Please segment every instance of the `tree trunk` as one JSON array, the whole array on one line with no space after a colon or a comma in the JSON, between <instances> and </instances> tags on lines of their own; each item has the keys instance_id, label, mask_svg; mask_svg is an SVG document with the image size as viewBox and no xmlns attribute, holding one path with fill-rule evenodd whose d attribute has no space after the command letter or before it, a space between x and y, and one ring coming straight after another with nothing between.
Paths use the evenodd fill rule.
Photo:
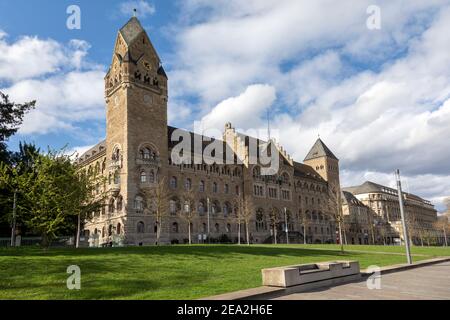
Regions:
<instances>
[{"instance_id":1,"label":"tree trunk","mask_svg":"<svg viewBox=\"0 0 450 320\"><path fill-rule=\"evenodd\" d=\"M447 239L446 230L444 226L443 230L444 234L444 242L445 246L448 246Z\"/></svg>"},{"instance_id":2,"label":"tree trunk","mask_svg":"<svg viewBox=\"0 0 450 320\"><path fill-rule=\"evenodd\" d=\"M246 227L246 231L247 245L250 245L249 230L247 221L245 227Z\"/></svg>"},{"instance_id":3,"label":"tree trunk","mask_svg":"<svg viewBox=\"0 0 450 320\"><path fill-rule=\"evenodd\" d=\"M157 219L157 223L156 221L157 227L156 241L156 245L159 245L160 236L161 232L161 224L159 219ZM158 217L159 218L159 214Z\"/></svg>"},{"instance_id":4,"label":"tree trunk","mask_svg":"<svg viewBox=\"0 0 450 320\"><path fill-rule=\"evenodd\" d=\"M76 241L76 248L79 248L80 236L81 221L81 217L79 213L78 218L77 228Z\"/></svg>"},{"instance_id":5,"label":"tree trunk","mask_svg":"<svg viewBox=\"0 0 450 320\"><path fill-rule=\"evenodd\" d=\"M277 244L277 228L275 225L274 230L274 243Z\"/></svg>"},{"instance_id":6,"label":"tree trunk","mask_svg":"<svg viewBox=\"0 0 450 320\"><path fill-rule=\"evenodd\" d=\"M241 243L241 224L239 220L238 225L238 245L242 244Z\"/></svg>"},{"instance_id":7,"label":"tree trunk","mask_svg":"<svg viewBox=\"0 0 450 320\"><path fill-rule=\"evenodd\" d=\"M344 248L343 239L342 226L340 221L338 225L339 230L340 244L341 252L344 252Z\"/></svg>"},{"instance_id":8,"label":"tree trunk","mask_svg":"<svg viewBox=\"0 0 450 320\"><path fill-rule=\"evenodd\" d=\"M303 225L304 233L304 244L306 245L307 244L306 235L306 224Z\"/></svg>"},{"instance_id":9,"label":"tree trunk","mask_svg":"<svg viewBox=\"0 0 450 320\"><path fill-rule=\"evenodd\" d=\"M45 233L43 233L42 235L41 246L45 249L43 250L47 250L49 248L51 241L47 234Z\"/></svg>"},{"instance_id":10,"label":"tree trunk","mask_svg":"<svg viewBox=\"0 0 450 320\"><path fill-rule=\"evenodd\" d=\"M188 231L189 241L189 245L193 244L192 243L191 236L191 224L192 223L188 222Z\"/></svg>"}]
</instances>

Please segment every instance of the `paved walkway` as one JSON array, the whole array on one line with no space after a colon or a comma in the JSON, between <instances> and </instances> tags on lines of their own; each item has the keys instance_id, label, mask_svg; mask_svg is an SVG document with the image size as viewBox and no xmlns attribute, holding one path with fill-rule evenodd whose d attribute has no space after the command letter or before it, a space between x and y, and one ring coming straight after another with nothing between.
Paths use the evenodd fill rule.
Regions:
<instances>
[{"instance_id":1,"label":"paved walkway","mask_svg":"<svg viewBox=\"0 0 450 320\"><path fill-rule=\"evenodd\" d=\"M319 299L332 300L377 300L381 299L396 300L400 300L445 299L450 300L450 262L446 262L388 274L381 276L381 289L377 290L375 289L371 290L367 288L366 281L346 284L330 288L323 288L308 292L293 294L278 298L281 300L315 300Z\"/></svg>"}]
</instances>

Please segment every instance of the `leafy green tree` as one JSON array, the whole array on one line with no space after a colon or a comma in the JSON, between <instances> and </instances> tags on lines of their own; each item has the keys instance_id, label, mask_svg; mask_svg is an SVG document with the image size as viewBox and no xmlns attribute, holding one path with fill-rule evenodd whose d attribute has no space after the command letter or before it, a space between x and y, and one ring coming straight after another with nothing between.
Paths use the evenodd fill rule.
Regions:
<instances>
[{"instance_id":1,"label":"leafy green tree","mask_svg":"<svg viewBox=\"0 0 450 320\"><path fill-rule=\"evenodd\" d=\"M29 102L22 104L18 104L14 103L9 100L9 96L5 94L0 91L0 162L8 162L10 158L10 154L7 149L5 142L14 134L18 131L20 125L22 124L24 116L26 113L35 107L35 101Z\"/></svg>"},{"instance_id":2,"label":"leafy green tree","mask_svg":"<svg viewBox=\"0 0 450 320\"><path fill-rule=\"evenodd\" d=\"M8 162L10 165L16 168L19 174L23 173L23 172L32 170L34 157L38 155L40 151L35 145L26 143L19 143L19 152L11 152ZM14 192L14 188L0 187L0 234L5 235L9 235L11 231L10 227L12 219L12 212ZM16 220L16 226L20 228L22 234L27 232L26 228L21 218L20 212L19 213ZM19 193L17 197L17 203L24 203L23 198Z\"/></svg>"},{"instance_id":3,"label":"leafy green tree","mask_svg":"<svg viewBox=\"0 0 450 320\"><path fill-rule=\"evenodd\" d=\"M81 221L104 204L104 197L94 197L95 179L80 172L68 156L61 153L50 152L46 155L41 154L33 155L31 161L31 169L23 170L24 164L12 165L0 164L0 186L8 189L17 191L22 200L18 205L21 221L29 228L42 236L42 247L48 247L53 239L67 229L76 229L79 235L80 224L74 226L74 220Z\"/></svg>"}]
</instances>

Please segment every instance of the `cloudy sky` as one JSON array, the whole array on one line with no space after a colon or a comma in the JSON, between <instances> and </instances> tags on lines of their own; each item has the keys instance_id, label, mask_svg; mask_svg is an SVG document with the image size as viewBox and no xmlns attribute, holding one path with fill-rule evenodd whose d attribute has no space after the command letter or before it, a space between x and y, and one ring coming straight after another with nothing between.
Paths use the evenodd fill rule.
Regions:
<instances>
[{"instance_id":1,"label":"cloudy sky","mask_svg":"<svg viewBox=\"0 0 450 320\"><path fill-rule=\"evenodd\" d=\"M331 1L274 0L86 1L62 1L42 0L37 8L25 0L0 2L0 90L7 92L16 102L37 99L37 109L28 115L19 134L9 141L14 149L20 140L32 141L44 148L49 145L57 149L67 144L69 148L83 150L105 137L103 78L110 60L116 32L132 14L132 9L136 7L141 21L161 56L170 81L169 119L171 125L192 129L195 120L222 129L227 120L240 130L261 129L264 133L269 114L272 132L295 159L302 160L319 135L340 159L343 186L354 185L369 180L393 186L395 168L402 170L406 190L432 200L442 210L442 199L450 194L450 1L439 0L377 1L373 0ZM66 8L73 3L81 7L81 30L68 30ZM377 19L373 5L378 6L381 20Z\"/></svg>"}]
</instances>

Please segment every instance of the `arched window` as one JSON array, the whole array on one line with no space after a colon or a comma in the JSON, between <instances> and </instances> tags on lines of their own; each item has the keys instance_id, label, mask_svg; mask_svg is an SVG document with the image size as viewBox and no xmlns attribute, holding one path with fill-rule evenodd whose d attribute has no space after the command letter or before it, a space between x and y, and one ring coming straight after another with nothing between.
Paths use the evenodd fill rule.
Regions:
<instances>
[{"instance_id":1,"label":"arched window","mask_svg":"<svg viewBox=\"0 0 450 320\"><path fill-rule=\"evenodd\" d=\"M137 233L139 234L143 234L145 230L145 226L144 222L141 221L137 223Z\"/></svg>"},{"instance_id":2,"label":"arched window","mask_svg":"<svg viewBox=\"0 0 450 320\"><path fill-rule=\"evenodd\" d=\"M204 215L205 213L205 205L203 201L200 201L198 207L199 216L200 215Z\"/></svg>"},{"instance_id":3,"label":"arched window","mask_svg":"<svg viewBox=\"0 0 450 320\"><path fill-rule=\"evenodd\" d=\"M206 191L205 190L205 183L202 179L202 181L200 181L199 187L199 191L202 192Z\"/></svg>"},{"instance_id":4,"label":"arched window","mask_svg":"<svg viewBox=\"0 0 450 320\"><path fill-rule=\"evenodd\" d=\"M218 213L219 211L220 213L220 204L216 201L214 201L211 206L211 214L214 215Z\"/></svg>"},{"instance_id":5,"label":"arched window","mask_svg":"<svg viewBox=\"0 0 450 320\"><path fill-rule=\"evenodd\" d=\"M177 222L174 222L172 225L172 232L174 233L178 233L179 231L179 227Z\"/></svg>"},{"instance_id":6,"label":"arched window","mask_svg":"<svg viewBox=\"0 0 450 320\"><path fill-rule=\"evenodd\" d=\"M119 172L116 171L114 174L114 184L120 184L120 176Z\"/></svg>"},{"instance_id":7,"label":"arched window","mask_svg":"<svg viewBox=\"0 0 450 320\"><path fill-rule=\"evenodd\" d=\"M228 223L226 226L226 232L229 233L231 232L231 224Z\"/></svg>"},{"instance_id":8,"label":"arched window","mask_svg":"<svg viewBox=\"0 0 450 320\"><path fill-rule=\"evenodd\" d=\"M192 183L191 179L187 178L185 181L185 190L189 191L190 189L191 191Z\"/></svg>"},{"instance_id":9,"label":"arched window","mask_svg":"<svg viewBox=\"0 0 450 320\"><path fill-rule=\"evenodd\" d=\"M117 200L117 205L116 205L118 213L119 212L121 212L123 207L123 200L122 196L119 196Z\"/></svg>"},{"instance_id":10,"label":"arched window","mask_svg":"<svg viewBox=\"0 0 450 320\"><path fill-rule=\"evenodd\" d=\"M140 149L139 154L140 154L140 158L144 160L155 160L156 158L156 154L152 149L148 147L143 147L145 148Z\"/></svg>"},{"instance_id":11,"label":"arched window","mask_svg":"<svg viewBox=\"0 0 450 320\"><path fill-rule=\"evenodd\" d=\"M191 210L190 205L190 201L186 200L185 199L184 205L184 209L183 209L186 214L190 213Z\"/></svg>"},{"instance_id":12,"label":"arched window","mask_svg":"<svg viewBox=\"0 0 450 320\"><path fill-rule=\"evenodd\" d=\"M113 161L119 161L120 159L120 149L117 148L113 153L112 158Z\"/></svg>"},{"instance_id":13,"label":"arched window","mask_svg":"<svg viewBox=\"0 0 450 320\"><path fill-rule=\"evenodd\" d=\"M121 223L118 223L116 229L116 234L119 235L121 234Z\"/></svg>"},{"instance_id":14,"label":"arched window","mask_svg":"<svg viewBox=\"0 0 450 320\"><path fill-rule=\"evenodd\" d=\"M223 213L225 217L231 214L232 212L231 206L227 201L223 206Z\"/></svg>"},{"instance_id":15,"label":"arched window","mask_svg":"<svg viewBox=\"0 0 450 320\"><path fill-rule=\"evenodd\" d=\"M176 200L172 199L169 202L169 211L171 215L176 215L177 211L177 204Z\"/></svg>"},{"instance_id":16,"label":"arched window","mask_svg":"<svg viewBox=\"0 0 450 320\"><path fill-rule=\"evenodd\" d=\"M115 209L115 201L112 197L109 202L109 213L114 213Z\"/></svg>"},{"instance_id":17,"label":"arched window","mask_svg":"<svg viewBox=\"0 0 450 320\"><path fill-rule=\"evenodd\" d=\"M217 193L218 191L218 186L216 182L214 182L213 185L213 193Z\"/></svg>"},{"instance_id":18,"label":"arched window","mask_svg":"<svg viewBox=\"0 0 450 320\"><path fill-rule=\"evenodd\" d=\"M140 175L140 179L141 183L146 183L147 181L147 175L145 171L142 171Z\"/></svg>"},{"instance_id":19,"label":"arched window","mask_svg":"<svg viewBox=\"0 0 450 320\"><path fill-rule=\"evenodd\" d=\"M261 209L261 208L257 210L256 215L256 231L261 231L265 229L265 225L263 209Z\"/></svg>"},{"instance_id":20,"label":"arched window","mask_svg":"<svg viewBox=\"0 0 450 320\"><path fill-rule=\"evenodd\" d=\"M111 225L109 225L108 230L108 236L112 236L113 230L113 226Z\"/></svg>"},{"instance_id":21,"label":"arched window","mask_svg":"<svg viewBox=\"0 0 450 320\"><path fill-rule=\"evenodd\" d=\"M177 178L175 177L171 177L170 182L170 186L172 189L176 189L177 187Z\"/></svg>"},{"instance_id":22,"label":"arched window","mask_svg":"<svg viewBox=\"0 0 450 320\"><path fill-rule=\"evenodd\" d=\"M257 166L256 165L253 169L253 178L258 179L260 178L261 174L260 168Z\"/></svg>"},{"instance_id":23,"label":"arched window","mask_svg":"<svg viewBox=\"0 0 450 320\"><path fill-rule=\"evenodd\" d=\"M144 208L144 199L140 196L136 196L134 203L134 210L135 208L137 212L142 212Z\"/></svg>"},{"instance_id":24,"label":"arched window","mask_svg":"<svg viewBox=\"0 0 450 320\"><path fill-rule=\"evenodd\" d=\"M216 223L215 226L215 232L218 233L220 232L220 227L218 223Z\"/></svg>"},{"instance_id":25,"label":"arched window","mask_svg":"<svg viewBox=\"0 0 450 320\"><path fill-rule=\"evenodd\" d=\"M153 170L151 170L149 176L149 181L150 183L154 183L155 181L155 174Z\"/></svg>"},{"instance_id":26,"label":"arched window","mask_svg":"<svg viewBox=\"0 0 450 320\"><path fill-rule=\"evenodd\" d=\"M229 192L229 185L227 184L224 185L224 190L225 194L228 194Z\"/></svg>"},{"instance_id":27,"label":"arched window","mask_svg":"<svg viewBox=\"0 0 450 320\"><path fill-rule=\"evenodd\" d=\"M205 223L203 223L202 228L203 226L202 230L204 234L205 233L207 232L207 224Z\"/></svg>"}]
</instances>

